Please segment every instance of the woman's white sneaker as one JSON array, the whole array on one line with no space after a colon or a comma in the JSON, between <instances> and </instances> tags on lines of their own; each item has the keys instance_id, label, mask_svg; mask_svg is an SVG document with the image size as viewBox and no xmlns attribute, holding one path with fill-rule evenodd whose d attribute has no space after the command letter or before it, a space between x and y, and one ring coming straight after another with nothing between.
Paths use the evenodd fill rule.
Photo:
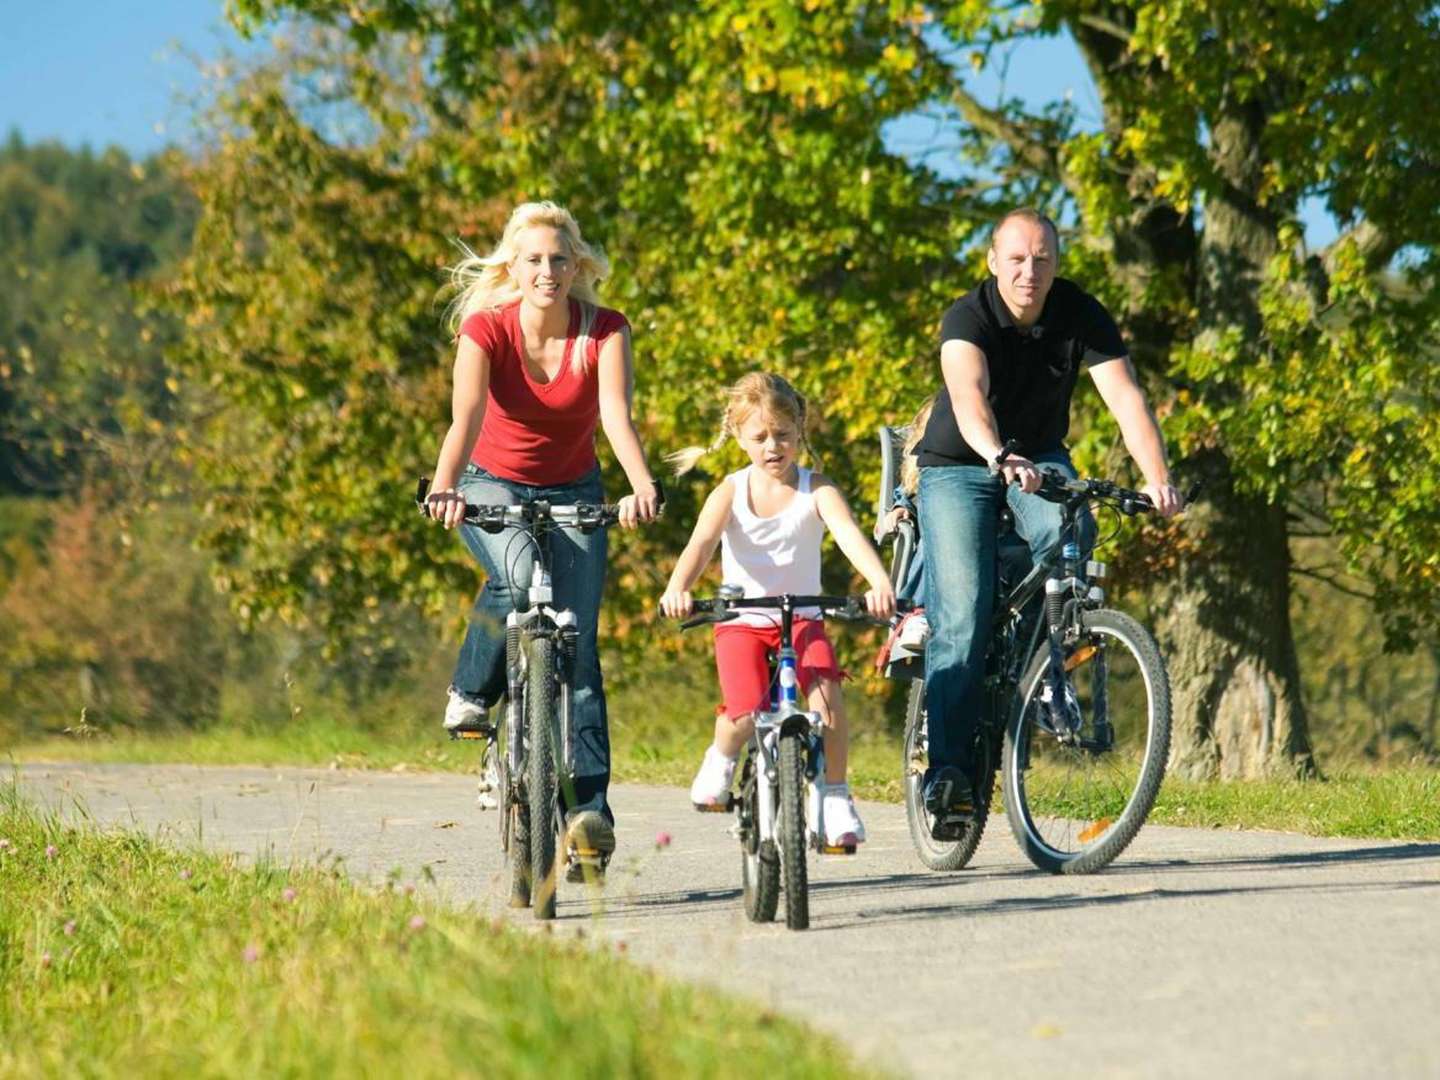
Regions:
<instances>
[{"instance_id":1,"label":"woman's white sneaker","mask_svg":"<svg viewBox=\"0 0 1440 1080\"><path fill-rule=\"evenodd\" d=\"M730 790L736 765L736 759L727 757L712 744L707 750L699 770L694 778L690 791L691 802L697 810L705 811L729 810Z\"/></svg>"},{"instance_id":2,"label":"woman's white sneaker","mask_svg":"<svg viewBox=\"0 0 1440 1080\"><path fill-rule=\"evenodd\" d=\"M445 730L451 732L480 730L487 726L487 711L486 707L463 696L452 686L448 691L448 696L443 725Z\"/></svg>"}]
</instances>

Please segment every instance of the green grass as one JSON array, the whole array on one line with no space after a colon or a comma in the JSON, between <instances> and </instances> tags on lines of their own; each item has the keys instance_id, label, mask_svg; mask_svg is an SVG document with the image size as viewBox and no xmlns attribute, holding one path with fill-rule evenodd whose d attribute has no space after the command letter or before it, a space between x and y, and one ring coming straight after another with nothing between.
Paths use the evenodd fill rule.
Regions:
<instances>
[{"instance_id":1,"label":"green grass","mask_svg":"<svg viewBox=\"0 0 1440 1080\"><path fill-rule=\"evenodd\" d=\"M1264 828L1317 835L1440 841L1440 767L1417 765L1380 769L1354 765L1335 770L1322 781L1273 780L1195 783L1167 777L1150 820L1157 823L1210 828ZM223 729L200 734L142 735L80 739L60 736L24 744L11 752L18 761L78 761L183 762L207 764L293 764L401 770L470 771L479 755L471 745L447 742L437 730L390 733L366 731L315 720L283 729ZM688 785L709 736L698 724L630 728L617 721L614 733L614 775L617 781ZM898 740L885 733L862 729L852 741L850 774L853 788L861 798L897 802L902 798Z\"/></svg>"},{"instance_id":2,"label":"green grass","mask_svg":"<svg viewBox=\"0 0 1440 1080\"><path fill-rule=\"evenodd\" d=\"M0 1076L190 1076L727 1076L740 1069L784 1077L866 1075L837 1042L728 995L670 983L605 949L528 934L392 886L367 890L323 869L242 865L233 859L173 850L135 834L65 824L23 804L10 784L0 794Z\"/></svg>"}]
</instances>

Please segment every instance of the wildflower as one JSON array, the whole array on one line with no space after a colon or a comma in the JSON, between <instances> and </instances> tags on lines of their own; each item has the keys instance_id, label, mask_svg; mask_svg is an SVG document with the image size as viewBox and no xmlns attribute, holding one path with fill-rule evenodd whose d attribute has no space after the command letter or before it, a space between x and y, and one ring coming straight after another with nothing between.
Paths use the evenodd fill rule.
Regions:
<instances>
[{"instance_id":1,"label":"wildflower","mask_svg":"<svg viewBox=\"0 0 1440 1080\"><path fill-rule=\"evenodd\" d=\"M422 915L416 914L409 921L409 928L413 931L419 931L424 929L426 925L426 920Z\"/></svg>"},{"instance_id":2,"label":"wildflower","mask_svg":"<svg viewBox=\"0 0 1440 1080\"><path fill-rule=\"evenodd\" d=\"M248 964L252 964L258 961L261 955L261 948L257 943L251 942L245 948L242 955L244 962Z\"/></svg>"},{"instance_id":3,"label":"wildflower","mask_svg":"<svg viewBox=\"0 0 1440 1080\"><path fill-rule=\"evenodd\" d=\"M45 851L46 858L52 860L58 855L58 848L53 844L47 844Z\"/></svg>"},{"instance_id":4,"label":"wildflower","mask_svg":"<svg viewBox=\"0 0 1440 1080\"><path fill-rule=\"evenodd\" d=\"M403 890L405 895L410 896L414 894L416 890L414 883L405 883Z\"/></svg>"},{"instance_id":5,"label":"wildflower","mask_svg":"<svg viewBox=\"0 0 1440 1080\"><path fill-rule=\"evenodd\" d=\"M66 922L63 927L63 933L67 936L74 936L76 929L76 921L72 919Z\"/></svg>"},{"instance_id":6,"label":"wildflower","mask_svg":"<svg viewBox=\"0 0 1440 1080\"><path fill-rule=\"evenodd\" d=\"M43 968L49 968L52 964L52 955L47 951L42 953L40 959L40 966Z\"/></svg>"},{"instance_id":7,"label":"wildflower","mask_svg":"<svg viewBox=\"0 0 1440 1080\"><path fill-rule=\"evenodd\" d=\"M672 835L667 831L663 830L657 833L655 840L655 845L657 849L663 849L669 847L672 841Z\"/></svg>"},{"instance_id":8,"label":"wildflower","mask_svg":"<svg viewBox=\"0 0 1440 1080\"><path fill-rule=\"evenodd\" d=\"M13 846L7 838L0 838L0 852L2 852L11 849Z\"/></svg>"},{"instance_id":9,"label":"wildflower","mask_svg":"<svg viewBox=\"0 0 1440 1080\"><path fill-rule=\"evenodd\" d=\"M295 888L288 887L283 890L282 895L283 900L288 903L292 903L296 900L297 894Z\"/></svg>"},{"instance_id":10,"label":"wildflower","mask_svg":"<svg viewBox=\"0 0 1440 1080\"><path fill-rule=\"evenodd\" d=\"M179 873L180 879L187 881L191 879L192 875L192 871L188 868L183 868Z\"/></svg>"}]
</instances>

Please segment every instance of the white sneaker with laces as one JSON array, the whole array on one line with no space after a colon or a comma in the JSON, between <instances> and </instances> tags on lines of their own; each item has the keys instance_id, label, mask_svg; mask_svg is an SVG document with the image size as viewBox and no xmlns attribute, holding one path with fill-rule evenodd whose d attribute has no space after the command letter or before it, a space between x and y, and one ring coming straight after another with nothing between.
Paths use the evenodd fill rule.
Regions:
<instances>
[{"instance_id":1,"label":"white sneaker with laces","mask_svg":"<svg viewBox=\"0 0 1440 1080\"><path fill-rule=\"evenodd\" d=\"M734 758L727 757L712 744L707 750L701 765L692 783L690 793L691 803L700 809L728 803L728 798L737 762Z\"/></svg>"},{"instance_id":2,"label":"white sneaker with laces","mask_svg":"<svg viewBox=\"0 0 1440 1080\"><path fill-rule=\"evenodd\" d=\"M915 611L908 615L902 623L896 641L898 647L915 652L923 651L930 635L930 628L924 611Z\"/></svg>"},{"instance_id":3,"label":"white sneaker with laces","mask_svg":"<svg viewBox=\"0 0 1440 1080\"><path fill-rule=\"evenodd\" d=\"M487 710L485 706L469 700L462 695L452 686L448 691L448 698L443 721L444 730L450 731L461 728L472 728L485 723L487 716Z\"/></svg>"},{"instance_id":4,"label":"white sneaker with laces","mask_svg":"<svg viewBox=\"0 0 1440 1080\"><path fill-rule=\"evenodd\" d=\"M847 783L825 786L823 812L827 845L839 847L865 842L865 828L859 816Z\"/></svg>"}]
</instances>

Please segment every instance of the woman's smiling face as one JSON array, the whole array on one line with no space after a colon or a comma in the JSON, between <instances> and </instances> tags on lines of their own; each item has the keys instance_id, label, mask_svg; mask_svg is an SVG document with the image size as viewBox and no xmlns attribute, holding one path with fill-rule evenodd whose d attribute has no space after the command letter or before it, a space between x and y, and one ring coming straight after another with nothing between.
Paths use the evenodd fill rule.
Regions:
<instances>
[{"instance_id":1,"label":"woman's smiling face","mask_svg":"<svg viewBox=\"0 0 1440 1080\"><path fill-rule=\"evenodd\" d=\"M510 274L520 289L523 299L532 306L543 309L566 300L576 272L575 262L566 239L560 231L549 226L537 225L522 230L515 238L516 253L509 266Z\"/></svg>"}]
</instances>

